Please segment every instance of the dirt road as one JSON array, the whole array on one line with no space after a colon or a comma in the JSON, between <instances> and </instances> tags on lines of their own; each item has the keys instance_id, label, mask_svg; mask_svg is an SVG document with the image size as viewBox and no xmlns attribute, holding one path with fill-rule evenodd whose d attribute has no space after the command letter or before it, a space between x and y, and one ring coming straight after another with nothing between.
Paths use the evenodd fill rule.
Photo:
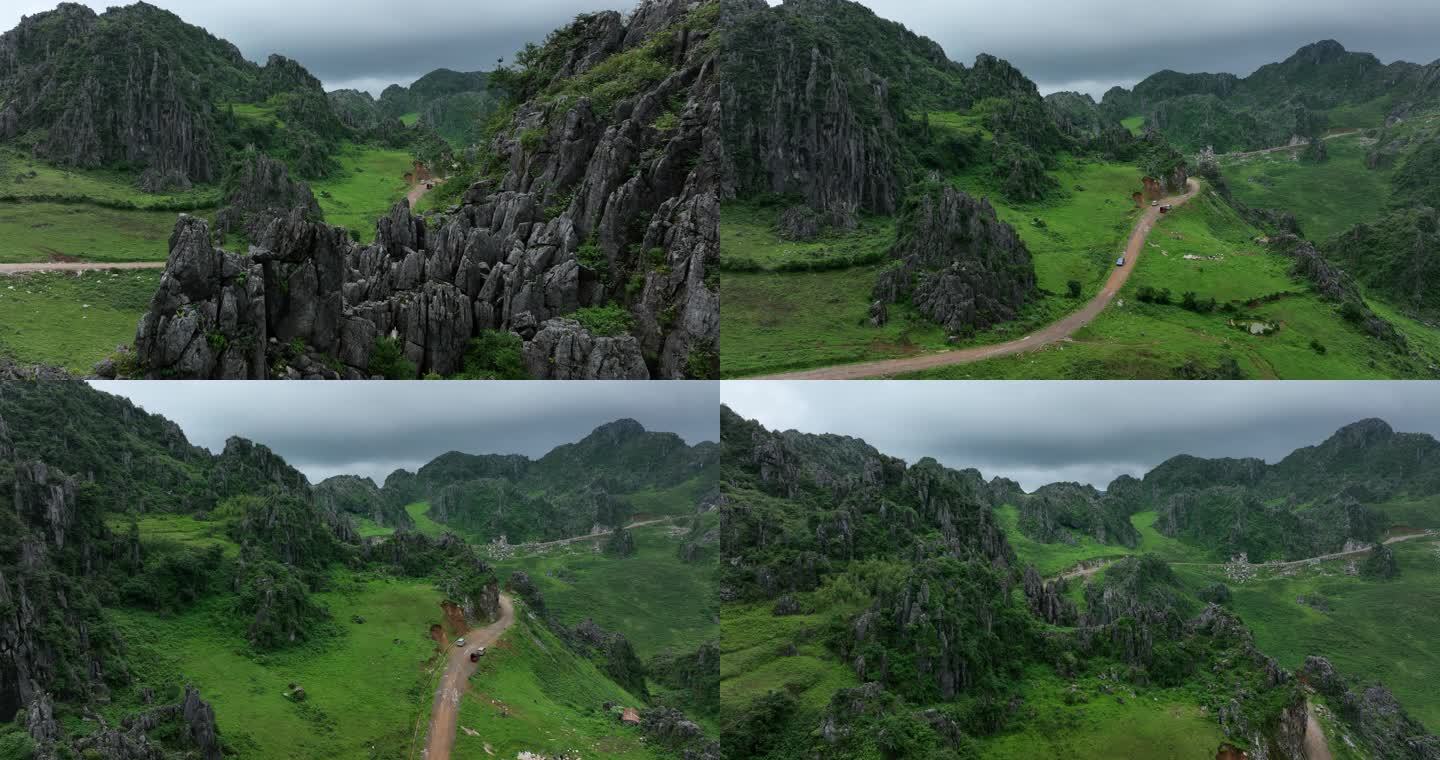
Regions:
<instances>
[{"instance_id":1,"label":"dirt road","mask_svg":"<svg viewBox=\"0 0 1440 760\"><path fill-rule=\"evenodd\" d=\"M1138 263L1150 233L1161 216L1159 208L1151 206L1145 209L1132 232L1125 253L1125 265L1114 270L1099 294L1081 309L1031 335L1010 342L898 359L831 367L748 379L793 380L846 380L883 378L946 366L965 364L1033 351L1066 339L1088 324L1108 306L1126 282ZM1186 194L1161 200L1161 205L1182 205L1194 197L1200 189L1199 181L1191 178Z\"/></svg>"},{"instance_id":2,"label":"dirt road","mask_svg":"<svg viewBox=\"0 0 1440 760\"><path fill-rule=\"evenodd\" d=\"M1307 716L1303 747L1306 760L1333 760L1333 756L1330 750L1322 727L1317 718L1313 704L1306 702Z\"/></svg>"},{"instance_id":3,"label":"dirt road","mask_svg":"<svg viewBox=\"0 0 1440 760\"><path fill-rule=\"evenodd\" d=\"M421 199L434 188L427 187L427 182L419 182L410 190L407 196L412 211ZM437 187L442 180L433 180L434 183Z\"/></svg>"},{"instance_id":4,"label":"dirt road","mask_svg":"<svg viewBox=\"0 0 1440 760\"><path fill-rule=\"evenodd\" d=\"M466 643L464 647L451 646L448 655L448 664L436 690L423 758L427 760L448 760L454 744L460 701L470 677L479 665L469 662L469 652L478 646L492 647L498 639L514 622L513 606L509 596L500 594L501 615L499 619L486 627L472 630L465 635Z\"/></svg>"},{"instance_id":5,"label":"dirt road","mask_svg":"<svg viewBox=\"0 0 1440 760\"><path fill-rule=\"evenodd\" d=\"M524 544L522 548L531 549L544 548L569 544L591 539L603 537L611 534L614 530L608 530L602 532L542 543ZM628 530L655 524L673 522L677 517L666 517L632 523L624 527Z\"/></svg>"},{"instance_id":6,"label":"dirt road","mask_svg":"<svg viewBox=\"0 0 1440 760\"><path fill-rule=\"evenodd\" d=\"M40 272L71 271L77 272L86 271L162 269L166 266L166 261L151 261L149 262L120 262L116 263L94 262L64 262L0 264L0 275L22 274Z\"/></svg>"},{"instance_id":7,"label":"dirt road","mask_svg":"<svg viewBox=\"0 0 1440 760\"><path fill-rule=\"evenodd\" d=\"M1251 151L1237 152L1226 154L1218 154L1216 158L1224 158L1229 159L1250 157L1291 150L1299 150L1308 147L1308 143L1302 143L1279 146ZM1356 134L1359 129L1347 129L1324 135L1321 139L1327 141Z\"/></svg>"},{"instance_id":8,"label":"dirt road","mask_svg":"<svg viewBox=\"0 0 1440 760\"><path fill-rule=\"evenodd\" d=\"M1334 553L1298 560L1257 565L1264 568L1283 568L1294 567L1316 562L1363 555L1370 551L1369 546L1355 551ZM1065 571L1057 576L1046 579L1046 581L1065 580L1091 576L1108 567L1123 558L1117 558ZM1387 545L1425 537L1433 537L1437 535L1435 531L1424 531L1388 537L1382 542ZM1170 566L1207 567L1221 567L1226 563L1204 563L1170 562Z\"/></svg>"}]
</instances>

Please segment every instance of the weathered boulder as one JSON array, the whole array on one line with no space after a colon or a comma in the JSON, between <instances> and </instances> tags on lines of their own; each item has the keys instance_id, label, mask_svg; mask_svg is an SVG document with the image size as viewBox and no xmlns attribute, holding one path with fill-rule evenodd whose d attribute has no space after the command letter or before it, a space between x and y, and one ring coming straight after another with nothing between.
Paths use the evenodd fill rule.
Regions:
<instances>
[{"instance_id":1,"label":"weathered boulder","mask_svg":"<svg viewBox=\"0 0 1440 760\"><path fill-rule=\"evenodd\" d=\"M566 380L581 379L616 380L648 378L648 372L637 340L631 336L615 337L596 337L574 320L559 319L546 322L533 339L524 344L523 355L527 370L533 378Z\"/></svg>"},{"instance_id":2,"label":"weathered boulder","mask_svg":"<svg viewBox=\"0 0 1440 760\"><path fill-rule=\"evenodd\" d=\"M1011 226L1000 221L990 204L935 180L918 186L907 199L899 223L899 240L890 253L896 262L880 274L874 290L874 299L888 304L910 300L920 312L954 334L967 335L1018 316L1020 309L1037 295L1036 277L1029 251Z\"/></svg>"},{"instance_id":3,"label":"weathered boulder","mask_svg":"<svg viewBox=\"0 0 1440 760\"><path fill-rule=\"evenodd\" d=\"M291 179L286 164L254 149L249 149L237 161L226 178L224 204L215 217L215 229L222 235L230 232L243 230L252 239L258 239L273 217L288 216L294 209L300 209L306 218L318 219L323 216L320 206L306 183Z\"/></svg>"}]
</instances>

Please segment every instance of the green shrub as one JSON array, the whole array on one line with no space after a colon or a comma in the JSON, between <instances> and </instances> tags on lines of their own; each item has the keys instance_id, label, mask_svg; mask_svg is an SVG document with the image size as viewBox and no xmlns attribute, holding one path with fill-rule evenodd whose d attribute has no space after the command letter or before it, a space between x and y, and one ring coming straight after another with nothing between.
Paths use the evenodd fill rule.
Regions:
<instances>
[{"instance_id":1,"label":"green shrub","mask_svg":"<svg viewBox=\"0 0 1440 760\"><path fill-rule=\"evenodd\" d=\"M486 331L470 341L465 355L463 373L456 379L477 380L517 380L530 379L522 361L522 341L519 335L506 331Z\"/></svg>"},{"instance_id":2,"label":"green shrub","mask_svg":"<svg viewBox=\"0 0 1440 760\"><path fill-rule=\"evenodd\" d=\"M629 312L617 304L611 304L603 306L590 307L576 311L568 317L575 320L596 336L615 337L628 333L633 325L633 318Z\"/></svg>"},{"instance_id":3,"label":"green shrub","mask_svg":"<svg viewBox=\"0 0 1440 760\"><path fill-rule=\"evenodd\" d=\"M409 380L417 378L417 369L414 363L405 358L399 338L383 337L377 338L368 369L372 375L377 375L389 380Z\"/></svg>"}]
</instances>

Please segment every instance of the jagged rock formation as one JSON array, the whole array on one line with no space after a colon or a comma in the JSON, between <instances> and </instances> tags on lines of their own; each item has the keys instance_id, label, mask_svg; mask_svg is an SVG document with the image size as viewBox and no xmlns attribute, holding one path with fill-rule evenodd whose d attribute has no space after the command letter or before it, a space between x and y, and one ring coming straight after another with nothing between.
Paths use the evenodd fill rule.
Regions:
<instances>
[{"instance_id":1,"label":"jagged rock formation","mask_svg":"<svg viewBox=\"0 0 1440 760\"><path fill-rule=\"evenodd\" d=\"M1440 295L1431 285L1440 277L1440 212L1428 206L1395 211L1372 223L1361 224L1327 242L1323 251L1325 258L1353 273L1370 292L1382 294L1411 313L1426 319L1440 315Z\"/></svg>"},{"instance_id":2,"label":"jagged rock formation","mask_svg":"<svg viewBox=\"0 0 1440 760\"><path fill-rule=\"evenodd\" d=\"M235 231L243 231L252 238L260 237L273 218L286 216L298 208L305 218L319 219L324 216L307 183L290 179L286 164L254 149L245 152L227 176L223 206L215 215L215 227L220 236Z\"/></svg>"},{"instance_id":3,"label":"jagged rock formation","mask_svg":"<svg viewBox=\"0 0 1440 760\"><path fill-rule=\"evenodd\" d=\"M512 126L490 148L504 172L476 183L465 193L462 205L433 220L418 219L404 201L378 222L375 243L360 246L342 229L312 222L296 211L252 235L254 246L245 256L216 249L202 220L186 217L177 224L161 286L137 329L136 353L147 377L232 378L304 377L367 378L380 340L394 341L416 375L454 375L462 369L469 341L485 330L513 331L526 341L526 365L540 377L607 379L708 377L718 372L718 291L707 273L718 255L718 87L711 38L715 5L652 0L637 10L618 45L593 41L586 58L662 53L672 69L668 75L606 107L589 96L558 98L549 91L584 82L585 70L574 71L517 108ZM582 309L611 304L624 306L634 324L627 337L596 336L565 317ZM549 55L559 55L570 36L559 34ZM659 129L668 113L676 126ZM619 14L600 14L618 24Z\"/></svg>"},{"instance_id":4,"label":"jagged rock formation","mask_svg":"<svg viewBox=\"0 0 1440 760\"><path fill-rule=\"evenodd\" d=\"M951 334L966 335L1015 318L1025 303L1037 296L1035 273L1029 251L1011 226L1000 221L987 200L977 200L947 184L934 181L909 196L898 224L899 240L890 253L898 261L880 274L873 297L884 304L910 300L922 314L942 325Z\"/></svg>"},{"instance_id":5,"label":"jagged rock formation","mask_svg":"<svg viewBox=\"0 0 1440 760\"><path fill-rule=\"evenodd\" d=\"M1378 756L1424 760L1440 759L1440 737L1431 734L1405 711L1389 690L1382 685L1354 686L1324 657L1309 656L1296 675L1329 700L1346 726L1353 731L1364 747Z\"/></svg>"},{"instance_id":6,"label":"jagged rock formation","mask_svg":"<svg viewBox=\"0 0 1440 760\"><path fill-rule=\"evenodd\" d=\"M1063 581L1045 582L1033 566L1027 566L1024 571L1022 583L1024 593L1032 611L1036 616L1053 625L1073 625L1076 618L1076 610L1073 602L1063 596L1064 590Z\"/></svg>"},{"instance_id":7,"label":"jagged rock formation","mask_svg":"<svg viewBox=\"0 0 1440 760\"><path fill-rule=\"evenodd\" d=\"M410 502L399 503L394 499L387 499L371 479L352 475L342 475L332 477L315 485L312 490L317 504L321 509L329 512L344 513L371 520L379 525L400 529L413 529L414 521L404 509L404 504Z\"/></svg>"},{"instance_id":8,"label":"jagged rock formation","mask_svg":"<svg viewBox=\"0 0 1440 760\"><path fill-rule=\"evenodd\" d=\"M964 112L983 99L994 104L985 125L996 137L989 159L1001 175L1020 174L1005 185L1020 201L1042 197L1055 186L1044 173L1045 158L1081 135L1063 136L1035 85L1007 62L982 53L970 68L949 60L940 45L847 0L793 0L773 7L761 0L727 1L722 22L726 37L722 62L726 83L722 94L726 151L730 171L726 186L739 196L770 194L799 196L816 217L842 228L854 225L857 211L891 215L901 208L907 187L922 169L955 169L979 157L980 144L930 127L930 111ZM796 230L797 216L782 228Z\"/></svg>"},{"instance_id":9,"label":"jagged rock formation","mask_svg":"<svg viewBox=\"0 0 1440 760\"><path fill-rule=\"evenodd\" d=\"M20 24L0 38L0 142L13 140L43 158L64 165L91 168L121 166L135 170L141 189L150 192L172 191L219 180L227 165L228 142L242 130L233 113L218 106L223 103L262 103L278 93L287 96L278 114L284 125L272 127L293 169L318 177L333 165L334 141L343 130L317 80L292 60L273 55L263 67L246 60L235 46L185 22L169 12L142 2L97 14L83 5L63 2L55 10L23 18Z\"/></svg>"},{"instance_id":10,"label":"jagged rock formation","mask_svg":"<svg viewBox=\"0 0 1440 760\"><path fill-rule=\"evenodd\" d=\"M1128 518L1130 513L1090 486L1076 483L1057 483L1044 486L1020 500L1020 530L1027 536L1046 543L1076 543L1078 534L1089 536L1102 543L1133 547L1138 546L1140 537Z\"/></svg>"},{"instance_id":11,"label":"jagged rock formation","mask_svg":"<svg viewBox=\"0 0 1440 760\"><path fill-rule=\"evenodd\" d=\"M726 75L724 118L727 150L739 170L738 184L766 192L803 195L811 208L824 213L848 216L861 209L888 214L898 209L904 180L897 150L897 126L887 110L888 82L873 71L859 72L864 86L853 88L851 78L856 75L819 46L806 43L797 17L806 9L798 2L772 10L761 0L725 3L726 53L723 65Z\"/></svg>"}]
</instances>

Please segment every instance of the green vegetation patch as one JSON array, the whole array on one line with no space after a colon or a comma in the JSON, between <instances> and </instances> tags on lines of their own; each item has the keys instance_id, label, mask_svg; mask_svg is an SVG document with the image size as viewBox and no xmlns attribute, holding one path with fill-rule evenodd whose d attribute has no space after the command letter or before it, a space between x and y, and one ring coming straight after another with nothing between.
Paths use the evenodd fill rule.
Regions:
<instances>
[{"instance_id":1,"label":"green vegetation patch","mask_svg":"<svg viewBox=\"0 0 1440 760\"><path fill-rule=\"evenodd\" d=\"M388 213L394 204L405 197L410 189L403 176L412 170L414 159L408 151L347 144L337 157L342 169L326 179L310 183L328 224L346 227L364 244L374 239L376 220Z\"/></svg>"},{"instance_id":2,"label":"green vegetation patch","mask_svg":"<svg viewBox=\"0 0 1440 760\"><path fill-rule=\"evenodd\" d=\"M0 202L0 263L39 263L56 261L115 262L164 261L168 255L168 241L176 222L177 212L165 211L116 209L86 204L39 202Z\"/></svg>"},{"instance_id":3,"label":"green vegetation patch","mask_svg":"<svg viewBox=\"0 0 1440 760\"><path fill-rule=\"evenodd\" d=\"M543 625L529 619L522 602L516 601L516 622L481 661L461 700L453 757L459 760L488 760L496 757L513 758L526 751L550 758L578 750L581 756L640 760L664 756L644 743L638 728L622 725L616 716L603 709L604 702L640 708L644 704L603 675L592 663L578 656Z\"/></svg>"},{"instance_id":4,"label":"green vegetation patch","mask_svg":"<svg viewBox=\"0 0 1440 760\"><path fill-rule=\"evenodd\" d=\"M848 232L828 231L815 241L790 241L780 238L775 231L780 216L788 206L782 200L727 203L722 209L721 240L722 268L732 271L784 271L797 272L839 269L853 266L878 264L884 261L895 242L895 221L887 217L862 216L857 230Z\"/></svg>"},{"instance_id":5,"label":"green vegetation patch","mask_svg":"<svg viewBox=\"0 0 1440 760\"><path fill-rule=\"evenodd\" d=\"M594 542L582 541L556 547L541 553L498 563L503 570L523 569L541 590L547 608L569 627L592 618L605 629L623 632L644 661L667 649L684 652L716 637L718 612L713 562L682 562L678 555L682 524L645 526L632 531L638 551L623 559L593 551Z\"/></svg>"},{"instance_id":6,"label":"green vegetation patch","mask_svg":"<svg viewBox=\"0 0 1440 760\"><path fill-rule=\"evenodd\" d=\"M1016 721L1018 728L979 741L982 757L1003 760L1022 760L1039 757L1074 758L1078 760L1106 760L1119 757L1147 757L1200 760L1212 760L1225 737L1216 720L1197 703L1196 696L1185 689L1146 689L1135 695L1128 686L1106 694L1107 685L1092 676L1067 681L1057 677L1048 668L1034 667L1028 669L1021 690L1023 720ZM1070 683L1077 685L1072 693Z\"/></svg>"},{"instance_id":7,"label":"green vegetation patch","mask_svg":"<svg viewBox=\"0 0 1440 760\"><path fill-rule=\"evenodd\" d=\"M1401 569L1398 579L1382 581L1346 575L1344 561L1332 561L1281 576L1263 575L1260 579L1232 586L1232 607L1253 631L1259 647L1289 669L1298 668L1309 654L1329 658L1341 672L1386 684L1410 713L1432 732L1440 729L1440 695L1433 686L1440 673L1440 643L1432 633L1440 626L1440 545L1432 540L1421 539L1391 545ZM1178 574L1196 589L1224 579L1221 569L1177 567ZM1299 597L1322 597L1328 610L1298 602Z\"/></svg>"},{"instance_id":8,"label":"green vegetation patch","mask_svg":"<svg viewBox=\"0 0 1440 760\"><path fill-rule=\"evenodd\" d=\"M1319 163L1296 160L1302 150L1282 151L1255 156L1222 160L1222 170L1235 198L1252 207L1281 209L1294 214L1306 236L1318 241L1326 240L1358 223L1371 221L1381 216L1391 197L1390 184L1393 169L1371 169L1366 167L1367 146L1359 132L1325 141L1328 160Z\"/></svg>"},{"instance_id":9,"label":"green vegetation patch","mask_svg":"<svg viewBox=\"0 0 1440 760\"><path fill-rule=\"evenodd\" d=\"M135 675L135 688L154 687L159 695L172 683L193 682L214 708L222 735L243 756L282 758L402 756L408 748L416 721L428 715L431 699L426 669L436 645L428 636L429 625L442 622L441 595L425 582L364 579L337 575L334 590L312 595L314 600L328 608L340 633L300 647L265 655L250 655L239 626L229 624L228 598L212 597L184 614L168 618L130 610L112 612L130 647L129 660ZM303 701L286 696L292 682L305 689ZM354 616L364 617L364 624L351 621Z\"/></svg>"},{"instance_id":10,"label":"green vegetation patch","mask_svg":"<svg viewBox=\"0 0 1440 760\"><path fill-rule=\"evenodd\" d=\"M161 272L154 270L96 271L80 273L41 273L0 277L0 351L22 363L39 363L63 366L77 372L88 373L97 362L113 353L118 345L129 345L134 339L136 327L158 285Z\"/></svg>"}]
</instances>

